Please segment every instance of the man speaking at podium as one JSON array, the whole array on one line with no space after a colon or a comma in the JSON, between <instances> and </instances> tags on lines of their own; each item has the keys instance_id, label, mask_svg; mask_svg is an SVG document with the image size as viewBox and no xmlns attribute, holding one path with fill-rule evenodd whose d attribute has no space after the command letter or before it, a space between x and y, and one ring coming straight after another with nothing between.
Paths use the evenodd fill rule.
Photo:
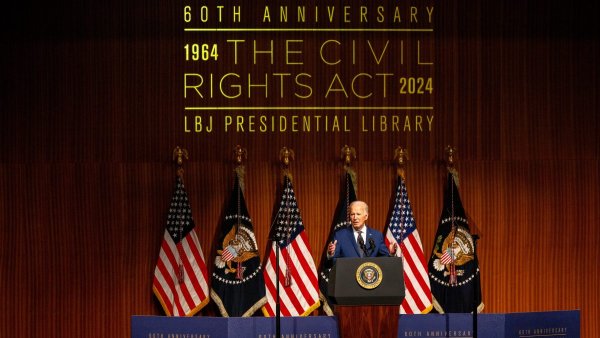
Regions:
<instances>
[{"instance_id":1,"label":"man speaking at podium","mask_svg":"<svg viewBox=\"0 0 600 338\"><path fill-rule=\"evenodd\" d=\"M337 231L334 235L333 241L329 243L327 253L327 259L334 259L342 257L367 257L390 256L390 250L394 255L397 248L395 244L388 249L385 245L382 233L374 229L368 227L365 223L368 218L368 205L362 201L354 201L349 206L349 215L352 227L344 228Z\"/></svg>"}]
</instances>

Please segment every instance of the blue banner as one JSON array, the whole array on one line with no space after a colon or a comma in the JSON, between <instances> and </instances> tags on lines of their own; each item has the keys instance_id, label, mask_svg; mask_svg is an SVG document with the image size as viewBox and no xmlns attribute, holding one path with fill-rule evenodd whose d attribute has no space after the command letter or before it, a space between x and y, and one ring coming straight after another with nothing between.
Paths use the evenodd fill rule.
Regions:
<instances>
[{"instance_id":1,"label":"blue banner","mask_svg":"<svg viewBox=\"0 0 600 338\"><path fill-rule=\"evenodd\" d=\"M398 327L398 337L447 337L464 338L473 337L473 326L472 315L467 313L461 313L459 314L434 314L400 315ZM480 314L478 317L478 333L479 337L492 338L504 338L504 315L500 314Z\"/></svg>"},{"instance_id":2,"label":"blue banner","mask_svg":"<svg viewBox=\"0 0 600 338\"><path fill-rule=\"evenodd\" d=\"M154 316L133 316L131 326L132 338L250 338L276 338L276 324L274 318L256 317L245 318L239 317L226 318L218 317L176 317ZM338 338L338 325L335 317L321 316L314 316L310 317L289 317L281 318L281 331L282 337L297 338Z\"/></svg>"},{"instance_id":3,"label":"blue banner","mask_svg":"<svg viewBox=\"0 0 600 338\"><path fill-rule=\"evenodd\" d=\"M131 323L131 338L276 338L275 318L255 317L246 318L238 317L227 318L217 317L177 317L155 316L133 316ZM479 338L553 338L578 338L580 334L580 310L572 311L536 312L501 314L479 314L477 318ZM473 337L473 315L464 313L452 314L400 315L399 317L397 337L438 337L469 338ZM281 337L292 338L339 338L337 317L321 316L311 316L307 317L281 317Z\"/></svg>"},{"instance_id":4,"label":"blue banner","mask_svg":"<svg viewBox=\"0 0 600 338\"><path fill-rule=\"evenodd\" d=\"M554 337L563 338L580 337L580 310L574 311L535 312L521 313L514 313L506 314L505 332L505 336L511 338L535 338L539 337L550 338Z\"/></svg>"},{"instance_id":5,"label":"blue banner","mask_svg":"<svg viewBox=\"0 0 600 338\"><path fill-rule=\"evenodd\" d=\"M536 312L501 314L481 314L477 316L478 337L487 338L546 338L550 337L565 338L580 338L580 310L574 311ZM467 338L473 337L473 314L455 314L399 315L398 337L444 337Z\"/></svg>"}]
</instances>

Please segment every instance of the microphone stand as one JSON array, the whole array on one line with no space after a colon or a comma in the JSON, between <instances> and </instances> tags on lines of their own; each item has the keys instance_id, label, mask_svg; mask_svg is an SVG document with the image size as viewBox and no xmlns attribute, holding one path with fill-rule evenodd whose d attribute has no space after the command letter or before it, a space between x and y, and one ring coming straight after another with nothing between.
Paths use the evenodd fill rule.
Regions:
<instances>
[{"instance_id":1,"label":"microphone stand","mask_svg":"<svg viewBox=\"0 0 600 338\"><path fill-rule=\"evenodd\" d=\"M473 319L472 324L473 334L473 338L477 338L478 336L478 331L477 333L478 328L477 323L477 311L478 307L477 300L477 290L474 286L473 291ZM475 262L479 263L478 262L476 251L477 244L476 243L479 238L479 235L473 234L472 236L473 242L474 258ZM477 266L478 268L478 263Z\"/></svg>"}]
</instances>

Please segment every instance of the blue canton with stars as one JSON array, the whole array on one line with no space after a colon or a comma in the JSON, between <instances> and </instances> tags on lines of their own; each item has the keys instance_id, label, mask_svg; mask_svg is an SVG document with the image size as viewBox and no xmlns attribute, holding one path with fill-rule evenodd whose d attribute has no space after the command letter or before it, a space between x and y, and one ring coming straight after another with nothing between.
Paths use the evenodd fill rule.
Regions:
<instances>
[{"instance_id":1,"label":"blue canton with stars","mask_svg":"<svg viewBox=\"0 0 600 338\"><path fill-rule=\"evenodd\" d=\"M389 227L390 230L397 242L400 243L416 229L416 226L410 202L408 198L406 186L404 180L399 177L399 183L397 188L394 206L390 220Z\"/></svg>"},{"instance_id":2,"label":"blue canton with stars","mask_svg":"<svg viewBox=\"0 0 600 338\"><path fill-rule=\"evenodd\" d=\"M292 184L287 175L284 179L284 186L276 221L272 230L271 239L276 240L281 248L285 248L288 244L292 242L298 234L304 230L304 228L300 214Z\"/></svg>"},{"instance_id":3,"label":"blue canton with stars","mask_svg":"<svg viewBox=\"0 0 600 338\"><path fill-rule=\"evenodd\" d=\"M190 207L187 194L185 190L183 182L181 178L177 177L176 189L173 195L170 206L167 218L167 226L166 228L175 243L180 242L194 227L194 222L192 218L191 208Z\"/></svg>"}]
</instances>

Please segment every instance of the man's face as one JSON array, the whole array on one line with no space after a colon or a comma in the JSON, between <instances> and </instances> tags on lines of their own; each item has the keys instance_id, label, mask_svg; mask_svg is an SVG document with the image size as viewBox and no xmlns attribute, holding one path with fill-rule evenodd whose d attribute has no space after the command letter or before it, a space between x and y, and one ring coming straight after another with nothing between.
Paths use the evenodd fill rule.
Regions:
<instances>
[{"instance_id":1,"label":"man's face","mask_svg":"<svg viewBox=\"0 0 600 338\"><path fill-rule=\"evenodd\" d=\"M361 229L368 218L368 214L365 209L364 205L360 204L354 204L350 206L350 220L354 229L358 230Z\"/></svg>"}]
</instances>

